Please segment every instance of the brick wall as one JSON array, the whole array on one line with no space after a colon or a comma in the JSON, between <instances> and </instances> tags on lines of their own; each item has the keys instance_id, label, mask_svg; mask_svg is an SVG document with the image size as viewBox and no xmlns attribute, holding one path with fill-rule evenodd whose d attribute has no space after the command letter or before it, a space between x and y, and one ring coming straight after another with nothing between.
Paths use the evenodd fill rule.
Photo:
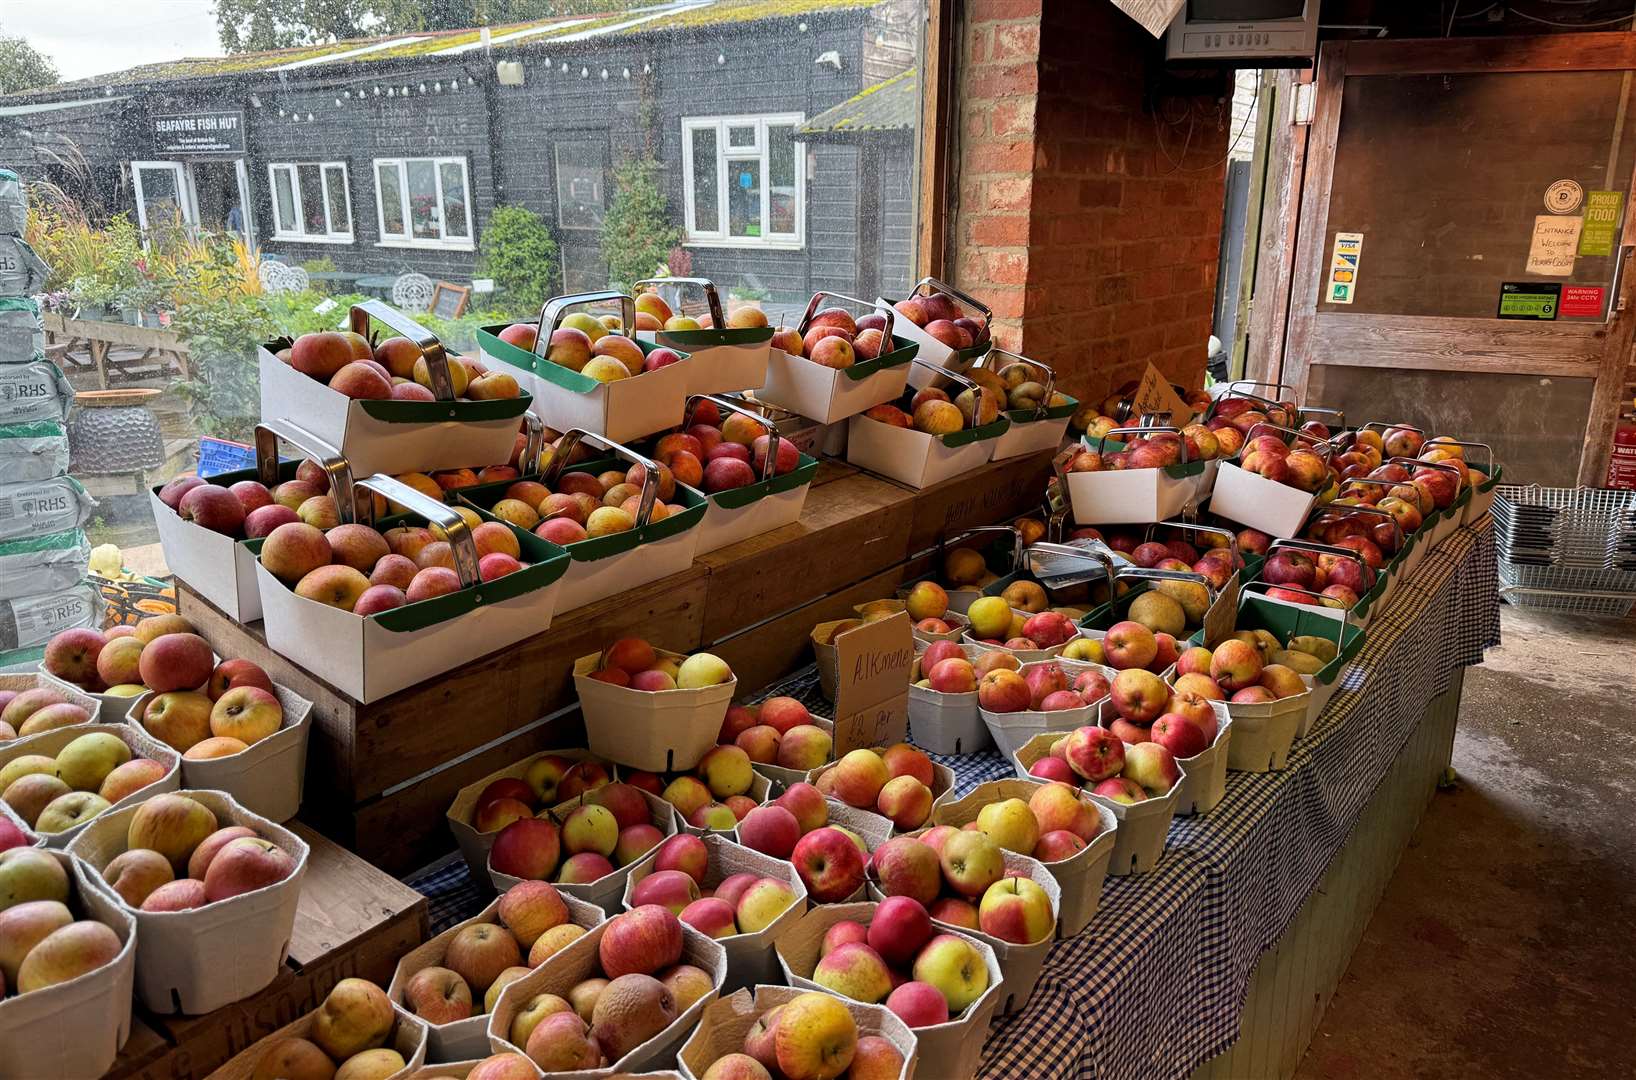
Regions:
<instances>
[{"instance_id":1,"label":"brick wall","mask_svg":"<svg viewBox=\"0 0 1636 1080\"><path fill-rule=\"evenodd\" d=\"M1213 307L1229 120L1215 98L1162 100L1164 118L1194 116L1175 125L1160 122L1144 107L1147 67L1158 47L1136 24L1110 5L1053 0L970 0L960 48L960 170L956 221L951 233L950 272L959 286L988 300L996 312L996 340L1055 366L1069 394L1098 397L1153 362L1177 383L1201 385Z\"/></svg>"}]
</instances>

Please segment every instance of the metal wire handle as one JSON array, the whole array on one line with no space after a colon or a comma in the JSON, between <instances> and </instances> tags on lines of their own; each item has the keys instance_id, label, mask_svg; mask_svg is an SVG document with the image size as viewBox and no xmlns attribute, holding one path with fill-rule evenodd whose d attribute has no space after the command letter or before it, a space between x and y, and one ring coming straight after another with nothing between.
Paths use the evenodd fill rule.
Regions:
<instances>
[{"instance_id":1,"label":"metal wire handle","mask_svg":"<svg viewBox=\"0 0 1636 1080\"><path fill-rule=\"evenodd\" d=\"M817 313L821 299L826 297L847 302L862 307L870 308L872 313L884 314L885 324L882 332L883 336L882 354L891 350L892 336L896 313L889 305L866 301L840 293L825 291L819 291L813 295L797 327L798 332L804 337L809 327L810 320Z\"/></svg>"},{"instance_id":2,"label":"metal wire handle","mask_svg":"<svg viewBox=\"0 0 1636 1080\"><path fill-rule=\"evenodd\" d=\"M542 306L536 329L536 336L532 352L539 356L546 356L541 347L548 349L551 337L559 327L561 318L569 309L614 301L620 302L622 326L633 329L635 320L634 298L627 294L612 290L572 294L548 299Z\"/></svg>"},{"instance_id":3,"label":"metal wire handle","mask_svg":"<svg viewBox=\"0 0 1636 1080\"><path fill-rule=\"evenodd\" d=\"M1351 608L1336 606L1325 602L1334 599L1298 586L1286 584L1274 585L1262 579L1256 579L1241 584L1240 606L1242 607L1245 597L1251 593L1269 593L1271 589L1275 588L1298 593L1312 597L1321 602L1316 605L1304 605L1338 613L1340 622L1354 625L1351 615ZM1278 598L1268 597L1276 602Z\"/></svg>"},{"instance_id":4,"label":"metal wire handle","mask_svg":"<svg viewBox=\"0 0 1636 1080\"><path fill-rule=\"evenodd\" d=\"M367 339L370 319L375 318L410 340L419 348L426 363L431 391L439 401L451 401L456 397L447 351L437 336L409 317L377 299L370 299L351 307L349 314L349 325L352 331Z\"/></svg>"},{"instance_id":5,"label":"metal wire handle","mask_svg":"<svg viewBox=\"0 0 1636 1080\"><path fill-rule=\"evenodd\" d=\"M988 360L997 357L1010 357L1014 363L1019 363L1044 371L1047 377L1045 393L1035 411L1033 419L1037 421L1046 418L1054 392L1055 378L1054 369L1042 362L995 346L972 366L998 372Z\"/></svg>"},{"instance_id":6,"label":"metal wire handle","mask_svg":"<svg viewBox=\"0 0 1636 1080\"><path fill-rule=\"evenodd\" d=\"M642 279L632 285L633 304L635 294L641 291L643 286L667 284L698 286L704 292L713 327L718 330L726 329L724 313L716 287L711 279L703 278L684 277L682 278ZM634 332L634 315L633 313L631 331Z\"/></svg>"},{"instance_id":7,"label":"metal wire handle","mask_svg":"<svg viewBox=\"0 0 1636 1080\"><path fill-rule=\"evenodd\" d=\"M781 438L773 422L743 405L724 396L712 395L691 395L687 400L683 424L683 431L691 427L699 402L707 401L736 414L747 417L760 425L769 441L762 468L761 481L771 480L776 474L776 458Z\"/></svg>"},{"instance_id":8,"label":"metal wire handle","mask_svg":"<svg viewBox=\"0 0 1636 1080\"><path fill-rule=\"evenodd\" d=\"M931 276L927 276L921 279L911 291L910 296L929 295L934 291L945 293L980 314L986 331L992 324L992 311L987 305L959 289Z\"/></svg>"},{"instance_id":9,"label":"metal wire handle","mask_svg":"<svg viewBox=\"0 0 1636 1080\"><path fill-rule=\"evenodd\" d=\"M356 519L354 485L349 462L336 449L314 434L288 420L278 418L257 423L253 432L258 480L269 489L277 485L279 466L276 444L282 439L314 458L325 471L334 492L339 520L348 524Z\"/></svg>"},{"instance_id":10,"label":"metal wire handle","mask_svg":"<svg viewBox=\"0 0 1636 1080\"><path fill-rule=\"evenodd\" d=\"M1177 434L1180 453L1180 464L1187 464L1189 460L1187 452L1186 439L1181 437L1180 428L1170 424L1152 425L1114 428L1098 436L1097 453L1105 453L1105 442L1108 436L1123 434L1166 433Z\"/></svg>"},{"instance_id":11,"label":"metal wire handle","mask_svg":"<svg viewBox=\"0 0 1636 1080\"><path fill-rule=\"evenodd\" d=\"M470 587L480 582L478 558L470 527L465 518L453 508L386 474L378 473L357 482L357 486L382 495L390 501L404 506L442 529L447 539L462 587ZM370 503L370 524L373 524L373 499Z\"/></svg>"},{"instance_id":12,"label":"metal wire handle","mask_svg":"<svg viewBox=\"0 0 1636 1080\"><path fill-rule=\"evenodd\" d=\"M635 525L638 530L648 524L658 488L658 465L649 458L603 436L576 428L565 433L559 441L557 451L542 478L547 487L554 489L569 460L581 442L587 442L645 469Z\"/></svg>"},{"instance_id":13,"label":"metal wire handle","mask_svg":"<svg viewBox=\"0 0 1636 1080\"><path fill-rule=\"evenodd\" d=\"M1150 523L1144 533L1144 540L1151 540L1155 530L1162 527L1181 530L1188 532L1226 537L1233 567L1235 570L1241 565L1236 534L1220 526L1176 521L1163 521L1165 522Z\"/></svg>"}]
</instances>

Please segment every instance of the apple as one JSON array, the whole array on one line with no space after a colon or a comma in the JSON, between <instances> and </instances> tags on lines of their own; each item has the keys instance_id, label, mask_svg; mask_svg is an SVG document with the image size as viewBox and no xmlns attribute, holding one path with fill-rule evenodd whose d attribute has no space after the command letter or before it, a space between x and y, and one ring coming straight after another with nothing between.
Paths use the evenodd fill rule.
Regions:
<instances>
[{"instance_id":1,"label":"apple","mask_svg":"<svg viewBox=\"0 0 1636 1080\"><path fill-rule=\"evenodd\" d=\"M1149 723L1161 714L1170 696L1170 688L1156 675L1143 669L1125 669L1117 674L1111 685L1110 696L1116 712L1126 720L1142 724Z\"/></svg>"},{"instance_id":2,"label":"apple","mask_svg":"<svg viewBox=\"0 0 1636 1080\"><path fill-rule=\"evenodd\" d=\"M770 804L752 809L738 824L738 841L750 848L781 859L789 858L801 836L800 823L786 807Z\"/></svg>"},{"instance_id":3,"label":"apple","mask_svg":"<svg viewBox=\"0 0 1636 1080\"><path fill-rule=\"evenodd\" d=\"M569 923L569 913L560 893L550 884L538 881L523 881L511 887L499 900L498 914L502 924L512 933L524 950L529 949L540 936L548 930Z\"/></svg>"},{"instance_id":4,"label":"apple","mask_svg":"<svg viewBox=\"0 0 1636 1080\"><path fill-rule=\"evenodd\" d=\"M706 897L691 902L677 914L681 921L708 937L721 938L738 935L739 930L736 924L734 906L726 901L715 897Z\"/></svg>"},{"instance_id":5,"label":"apple","mask_svg":"<svg viewBox=\"0 0 1636 1080\"><path fill-rule=\"evenodd\" d=\"M699 887L692 877L680 870L658 870L637 881L632 889L631 902L634 906L651 905L662 906L678 915L700 897Z\"/></svg>"},{"instance_id":6,"label":"apple","mask_svg":"<svg viewBox=\"0 0 1636 1080\"><path fill-rule=\"evenodd\" d=\"M1191 719L1175 713L1167 713L1156 719L1149 731L1150 741L1164 747L1176 758L1190 758L1210 748L1202 728Z\"/></svg>"},{"instance_id":7,"label":"apple","mask_svg":"<svg viewBox=\"0 0 1636 1080\"><path fill-rule=\"evenodd\" d=\"M948 1022L950 1017L948 1001L940 990L926 982L912 980L898 985L887 998L886 1007L911 1028L929 1027Z\"/></svg>"},{"instance_id":8,"label":"apple","mask_svg":"<svg viewBox=\"0 0 1636 1080\"><path fill-rule=\"evenodd\" d=\"M708 870L708 849L702 839L690 834L679 834L666 839L660 846L654 862L655 870L679 870L691 877L696 884L702 886Z\"/></svg>"},{"instance_id":9,"label":"apple","mask_svg":"<svg viewBox=\"0 0 1636 1080\"><path fill-rule=\"evenodd\" d=\"M939 857L945 880L956 893L966 897L978 897L1004 874L1004 861L1000 846L982 832L962 830L944 840Z\"/></svg>"},{"instance_id":10,"label":"apple","mask_svg":"<svg viewBox=\"0 0 1636 1080\"><path fill-rule=\"evenodd\" d=\"M881 789L876 806L878 812L892 821L899 830L912 830L924 825L931 815L933 799L933 792L916 777L905 775L891 778Z\"/></svg>"},{"instance_id":11,"label":"apple","mask_svg":"<svg viewBox=\"0 0 1636 1080\"><path fill-rule=\"evenodd\" d=\"M177 871L184 869L193 850L217 828L217 821L213 812L198 801L181 794L163 793L152 797L138 806L131 817L127 832L127 848L148 848L165 856Z\"/></svg>"},{"instance_id":12,"label":"apple","mask_svg":"<svg viewBox=\"0 0 1636 1080\"><path fill-rule=\"evenodd\" d=\"M832 769L835 796L851 806L867 809L875 808L882 789L891 777L881 756L868 749L856 749L843 756Z\"/></svg>"},{"instance_id":13,"label":"apple","mask_svg":"<svg viewBox=\"0 0 1636 1080\"><path fill-rule=\"evenodd\" d=\"M17 969L15 989L18 994L25 994L63 983L94 971L110 963L117 957L123 946L120 940L111 928L99 922L79 921L53 930L27 952Z\"/></svg>"},{"instance_id":14,"label":"apple","mask_svg":"<svg viewBox=\"0 0 1636 1080\"><path fill-rule=\"evenodd\" d=\"M851 1014L838 998L820 992L802 993L782 1006L772 1032L773 1046L777 1067L785 1080L828 1080L839 1075L851 1064L856 1053L858 1038L857 1026Z\"/></svg>"},{"instance_id":15,"label":"apple","mask_svg":"<svg viewBox=\"0 0 1636 1080\"><path fill-rule=\"evenodd\" d=\"M774 878L763 877L755 880L739 896L734 906L736 923L741 933L758 933L772 925L797 899L793 890L784 882ZM723 899L722 890L718 888L717 897Z\"/></svg>"},{"instance_id":16,"label":"apple","mask_svg":"<svg viewBox=\"0 0 1636 1080\"><path fill-rule=\"evenodd\" d=\"M1035 881L1020 877L1006 877L996 882L986 890L979 905L979 928L986 934L1014 944L1031 944L1048 939L1055 927L1055 917L1048 894Z\"/></svg>"},{"instance_id":17,"label":"apple","mask_svg":"<svg viewBox=\"0 0 1636 1080\"><path fill-rule=\"evenodd\" d=\"M1028 804L1019 798L1009 798L984 805L976 818L977 830L1003 848L1024 854L1030 853L1038 842L1039 824Z\"/></svg>"},{"instance_id":18,"label":"apple","mask_svg":"<svg viewBox=\"0 0 1636 1080\"><path fill-rule=\"evenodd\" d=\"M845 943L834 949L819 960L812 975L812 981L835 993L853 1000L874 1004L883 1001L891 989L891 978L884 959L874 948L867 944Z\"/></svg>"},{"instance_id":19,"label":"apple","mask_svg":"<svg viewBox=\"0 0 1636 1080\"><path fill-rule=\"evenodd\" d=\"M827 798L813 785L802 780L790 785L774 802L790 811L796 818L803 835L827 824L829 812Z\"/></svg>"},{"instance_id":20,"label":"apple","mask_svg":"<svg viewBox=\"0 0 1636 1080\"><path fill-rule=\"evenodd\" d=\"M490 852L489 862L492 869L513 877L536 880L545 880L551 877L557 867L561 851L561 839L557 825L550 820L530 817L514 821L502 828L496 837Z\"/></svg>"},{"instance_id":21,"label":"apple","mask_svg":"<svg viewBox=\"0 0 1636 1080\"><path fill-rule=\"evenodd\" d=\"M1180 773L1174 756L1170 750L1154 742L1145 742L1128 748L1126 754L1126 765L1122 776L1138 784L1151 796L1160 796L1171 790L1180 779Z\"/></svg>"},{"instance_id":22,"label":"apple","mask_svg":"<svg viewBox=\"0 0 1636 1080\"><path fill-rule=\"evenodd\" d=\"M845 900L862 887L865 875L864 855L848 834L836 828L825 826L805 834L794 848L790 859L815 902L828 903Z\"/></svg>"},{"instance_id":23,"label":"apple","mask_svg":"<svg viewBox=\"0 0 1636 1080\"><path fill-rule=\"evenodd\" d=\"M1092 789L1092 794L1123 804L1132 804L1146 800L1148 796L1140 784L1123 776L1103 780Z\"/></svg>"},{"instance_id":24,"label":"apple","mask_svg":"<svg viewBox=\"0 0 1636 1080\"><path fill-rule=\"evenodd\" d=\"M1244 641L1230 638L1218 644L1213 652L1210 675L1224 691L1233 692L1258 684L1264 664L1260 651L1254 646Z\"/></svg>"},{"instance_id":25,"label":"apple","mask_svg":"<svg viewBox=\"0 0 1636 1080\"><path fill-rule=\"evenodd\" d=\"M924 905L932 903L938 895L942 881L938 851L922 840L910 837L894 837L879 847L871 856L870 869L883 893L889 896L903 896L914 899Z\"/></svg>"},{"instance_id":26,"label":"apple","mask_svg":"<svg viewBox=\"0 0 1636 1080\"><path fill-rule=\"evenodd\" d=\"M1146 669L1157 656L1157 642L1151 629L1138 622L1127 620L1113 624L1103 635L1103 651L1107 665L1117 670Z\"/></svg>"},{"instance_id":27,"label":"apple","mask_svg":"<svg viewBox=\"0 0 1636 1080\"><path fill-rule=\"evenodd\" d=\"M612 980L631 973L650 974L680 961L683 943L682 924L675 914L665 907L649 904L639 906L608 921L599 944L599 956L605 975Z\"/></svg>"},{"instance_id":28,"label":"apple","mask_svg":"<svg viewBox=\"0 0 1636 1080\"><path fill-rule=\"evenodd\" d=\"M1096 782L1118 774L1122 770L1124 762L1124 747L1120 740L1109 732L1095 726L1081 726L1070 734L1064 749L1064 758L1073 772L1087 781Z\"/></svg>"},{"instance_id":29,"label":"apple","mask_svg":"<svg viewBox=\"0 0 1636 1080\"><path fill-rule=\"evenodd\" d=\"M462 977L450 969L439 966L431 966L414 973L403 989L404 1006L429 1024L438 1025L452 1023L472 1016L474 1004L470 988Z\"/></svg>"},{"instance_id":30,"label":"apple","mask_svg":"<svg viewBox=\"0 0 1636 1080\"><path fill-rule=\"evenodd\" d=\"M988 972L982 955L972 943L957 934L941 933L926 944L913 961L913 980L929 984L942 994L951 1015L957 1015L979 999L988 990Z\"/></svg>"}]
</instances>

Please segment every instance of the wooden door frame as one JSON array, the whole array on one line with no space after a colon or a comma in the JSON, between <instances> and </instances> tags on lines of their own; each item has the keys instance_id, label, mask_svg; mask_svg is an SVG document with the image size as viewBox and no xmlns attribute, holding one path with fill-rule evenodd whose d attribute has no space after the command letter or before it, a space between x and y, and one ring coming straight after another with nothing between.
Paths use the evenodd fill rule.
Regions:
<instances>
[{"instance_id":1,"label":"wooden door frame","mask_svg":"<svg viewBox=\"0 0 1636 1080\"><path fill-rule=\"evenodd\" d=\"M1323 365L1588 378L1595 380L1577 477L1581 485L1601 485L1605 475L1636 323L1636 284L1631 273L1617 273L1607 321L1575 323L1508 323L1491 319L1317 311L1329 231L1330 199L1344 85L1347 76L1636 70L1636 31L1474 39L1332 42L1322 46L1317 73L1316 109L1308 139L1282 376L1304 396L1313 356L1326 356ZM1636 177L1628 178L1617 266L1625 269L1636 245ZM1554 340L1568 355L1538 356L1538 347ZM1459 367L1448 364L1457 355Z\"/></svg>"}]
</instances>

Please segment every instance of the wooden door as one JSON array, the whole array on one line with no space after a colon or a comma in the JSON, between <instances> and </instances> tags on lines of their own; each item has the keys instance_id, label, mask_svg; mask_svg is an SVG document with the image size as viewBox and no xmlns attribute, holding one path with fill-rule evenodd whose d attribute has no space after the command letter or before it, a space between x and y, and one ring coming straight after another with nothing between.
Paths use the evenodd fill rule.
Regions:
<instances>
[{"instance_id":1,"label":"wooden door","mask_svg":"<svg viewBox=\"0 0 1636 1080\"><path fill-rule=\"evenodd\" d=\"M1343 407L1351 420L1401 420L1491 443L1512 480L1561 485L1602 482L1634 327L1627 263L1636 240L1630 205L1636 166L1636 33L1597 33L1540 37L1326 44L1320 54L1315 112L1307 148L1283 377L1315 403Z\"/></svg>"}]
</instances>

